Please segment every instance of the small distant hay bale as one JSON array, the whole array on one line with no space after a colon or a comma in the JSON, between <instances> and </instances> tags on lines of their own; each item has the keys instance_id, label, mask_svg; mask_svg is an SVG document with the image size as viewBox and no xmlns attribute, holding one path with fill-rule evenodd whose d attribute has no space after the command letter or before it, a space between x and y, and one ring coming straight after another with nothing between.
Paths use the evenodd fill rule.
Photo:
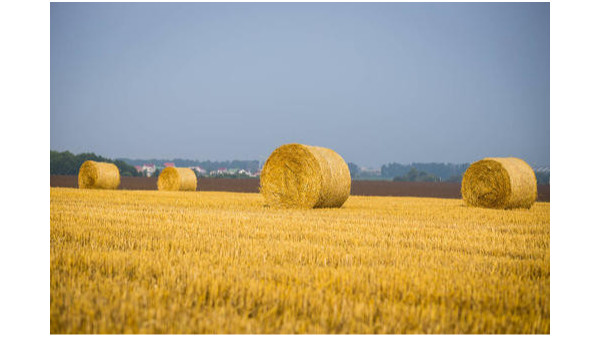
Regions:
<instances>
[{"instance_id":1,"label":"small distant hay bale","mask_svg":"<svg viewBox=\"0 0 600 338\"><path fill-rule=\"evenodd\" d=\"M287 144L279 147L268 158L261 172L260 179L260 191L269 206L284 208L334 208L341 207L350 195L351 181L350 173L347 165L343 158L333 150L321 147L298 144Z\"/></svg>"},{"instance_id":2,"label":"small distant hay bale","mask_svg":"<svg viewBox=\"0 0 600 338\"><path fill-rule=\"evenodd\" d=\"M120 175L118 167L114 163L99 162L88 160L81 165L78 176L78 185L80 189L117 189L120 184Z\"/></svg>"},{"instance_id":3,"label":"small distant hay bale","mask_svg":"<svg viewBox=\"0 0 600 338\"><path fill-rule=\"evenodd\" d=\"M461 191L463 198L467 205L481 207L501 209L524 208L530 208L534 203L537 197L537 182L533 169L524 161L517 158L486 158L472 164L466 171L463 177Z\"/></svg>"},{"instance_id":4,"label":"small distant hay bale","mask_svg":"<svg viewBox=\"0 0 600 338\"><path fill-rule=\"evenodd\" d=\"M197 178L195 174L192 169L188 168L183 168L167 167L160 173L157 184L158 190L171 191L195 191L197 187Z\"/></svg>"}]
</instances>

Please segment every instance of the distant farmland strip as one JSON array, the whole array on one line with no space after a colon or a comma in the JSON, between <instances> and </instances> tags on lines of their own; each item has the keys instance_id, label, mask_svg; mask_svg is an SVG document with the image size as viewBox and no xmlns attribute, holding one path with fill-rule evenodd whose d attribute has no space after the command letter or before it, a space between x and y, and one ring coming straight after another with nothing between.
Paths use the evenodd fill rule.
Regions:
<instances>
[{"instance_id":1,"label":"distant farmland strip","mask_svg":"<svg viewBox=\"0 0 600 338\"><path fill-rule=\"evenodd\" d=\"M217 178L198 178L197 191L215 191L240 192L259 193L259 179L239 179ZM121 177L121 182L120 189L129 190L157 190L157 177ZM68 187L77 188L77 176L63 175L50 175L50 187Z\"/></svg>"},{"instance_id":2,"label":"distant farmland strip","mask_svg":"<svg viewBox=\"0 0 600 338\"><path fill-rule=\"evenodd\" d=\"M374 196L402 196L425 197L448 198L461 198L460 190L461 186L460 183L440 182L404 182L382 181L359 181L356 180L352 182L351 195ZM219 191L236 192L259 193L259 179L202 178L198 180L198 191ZM157 178L135 177L121 177L121 184L120 189L131 190L157 190ZM50 175L50 187L77 187L77 176L59 175ZM550 201L550 185L538 185L538 201L542 201L546 202Z\"/></svg>"}]
</instances>

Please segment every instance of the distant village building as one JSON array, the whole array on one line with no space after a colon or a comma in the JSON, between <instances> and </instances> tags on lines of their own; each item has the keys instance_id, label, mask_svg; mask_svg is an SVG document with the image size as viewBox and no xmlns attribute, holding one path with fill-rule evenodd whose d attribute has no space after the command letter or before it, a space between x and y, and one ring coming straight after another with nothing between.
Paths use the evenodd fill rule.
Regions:
<instances>
[{"instance_id":1,"label":"distant village building","mask_svg":"<svg viewBox=\"0 0 600 338\"><path fill-rule=\"evenodd\" d=\"M238 174L250 176L252 174L244 169L240 169L238 172Z\"/></svg>"},{"instance_id":2,"label":"distant village building","mask_svg":"<svg viewBox=\"0 0 600 338\"><path fill-rule=\"evenodd\" d=\"M191 169L202 175L204 175L208 172L205 169L199 166L194 166L189 168Z\"/></svg>"},{"instance_id":3,"label":"distant village building","mask_svg":"<svg viewBox=\"0 0 600 338\"><path fill-rule=\"evenodd\" d=\"M261 171L260 169L255 172L250 171L245 169L231 168L227 168L223 167L217 169L209 172L205 169L200 166L192 166L188 167L201 175L217 176L224 175L244 175L250 177L259 177ZM134 166L137 172L141 173L145 176L150 177L157 171L161 172L160 171L167 167L175 167L174 162L166 162L162 164L165 166L157 166L154 164L143 164L142 166L138 165Z\"/></svg>"},{"instance_id":4,"label":"distant village building","mask_svg":"<svg viewBox=\"0 0 600 338\"><path fill-rule=\"evenodd\" d=\"M550 167L548 166L534 166L532 169L536 172L540 172L549 173L550 171Z\"/></svg>"},{"instance_id":5,"label":"distant village building","mask_svg":"<svg viewBox=\"0 0 600 338\"><path fill-rule=\"evenodd\" d=\"M228 169L226 168L219 168L216 170L214 170L209 173L210 176L216 176L226 174L228 173Z\"/></svg>"},{"instance_id":6,"label":"distant village building","mask_svg":"<svg viewBox=\"0 0 600 338\"><path fill-rule=\"evenodd\" d=\"M155 165L153 164L145 164L141 167L141 171L148 177L152 176L156 170L157 169Z\"/></svg>"},{"instance_id":7,"label":"distant village building","mask_svg":"<svg viewBox=\"0 0 600 338\"><path fill-rule=\"evenodd\" d=\"M377 176L381 176L381 168L375 168L361 167L360 170L363 173L369 175Z\"/></svg>"}]
</instances>

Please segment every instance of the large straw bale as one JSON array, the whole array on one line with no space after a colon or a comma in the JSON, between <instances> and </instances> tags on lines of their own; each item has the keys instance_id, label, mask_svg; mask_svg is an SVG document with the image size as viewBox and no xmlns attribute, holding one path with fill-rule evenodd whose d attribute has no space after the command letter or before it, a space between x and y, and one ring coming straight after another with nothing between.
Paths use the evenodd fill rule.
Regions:
<instances>
[{"instance_id":1,"label":"large straw bale","mask_svg":"<svg viewBox=\"0 0 600 338\"><path fill-rule=\"evenodd\" d=\"M537 197L537 183L535 175L531 167L523 160L516 158L486 158L472 164L467 170L463 177L461 190L463 198L467 205L474 206L500 209L523 208L530 208L534 203Z\"/></svg>"},{"instance_id":2,"label":"large straw bale","mask_svg":"<svg viewBox=\"0 0 600 338\"><path fill-rule=\"evenodd\" d=\"M321 147L298 144L287 144L281 146L274 151L267 160L261 172L260 178L261 192L269 206L288 208L314 208L341 207L350 195L351 179L348 167L343 158L333 150Z\"/></svg>"},{"instance_id":3,"label":"large straw bale","mask_svg":"<svg viewBox=\"0 0 600 338\"><path fill-rule=\"evenodd\" d=\"M78 185L80 189L117 189L120 184L120 175L118 167L114 163L99 162L88 160L83 163L80 168L78 178Z\"/></svg>"},{"instance_id":4,"label":"large straw bale","mask_svg":"<svg viewBox=\"0 0 600 338\"><path fill-rule=\"evenodd\" d=\"M158 186L158 190L173 191L195 191L197 187L197 178L193 170L189 168L180 168L168 167L163 170L159 176L157 184Z\"/></svg>"}]
</instances>

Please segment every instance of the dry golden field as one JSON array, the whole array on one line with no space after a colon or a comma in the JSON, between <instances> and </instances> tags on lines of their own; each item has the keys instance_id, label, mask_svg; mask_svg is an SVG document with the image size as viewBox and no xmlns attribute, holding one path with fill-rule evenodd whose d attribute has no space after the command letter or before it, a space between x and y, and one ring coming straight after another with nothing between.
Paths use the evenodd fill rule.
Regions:
<instances>
[{"instance_id":1,"label":"dry golden field","mask_svg":"<svg viewBox=\"0 0 600 338\"><path fill-rule=\"evenodd\" d=\"M51 188L50 197L51 254L50 333L550 333L550 204L537 202L530 210L496 210L466 207L462 200L400 197L350 197L341 209L279 210L268 208L259 194L212 192L110 191Z\"/></svg>"}]
</instances>

